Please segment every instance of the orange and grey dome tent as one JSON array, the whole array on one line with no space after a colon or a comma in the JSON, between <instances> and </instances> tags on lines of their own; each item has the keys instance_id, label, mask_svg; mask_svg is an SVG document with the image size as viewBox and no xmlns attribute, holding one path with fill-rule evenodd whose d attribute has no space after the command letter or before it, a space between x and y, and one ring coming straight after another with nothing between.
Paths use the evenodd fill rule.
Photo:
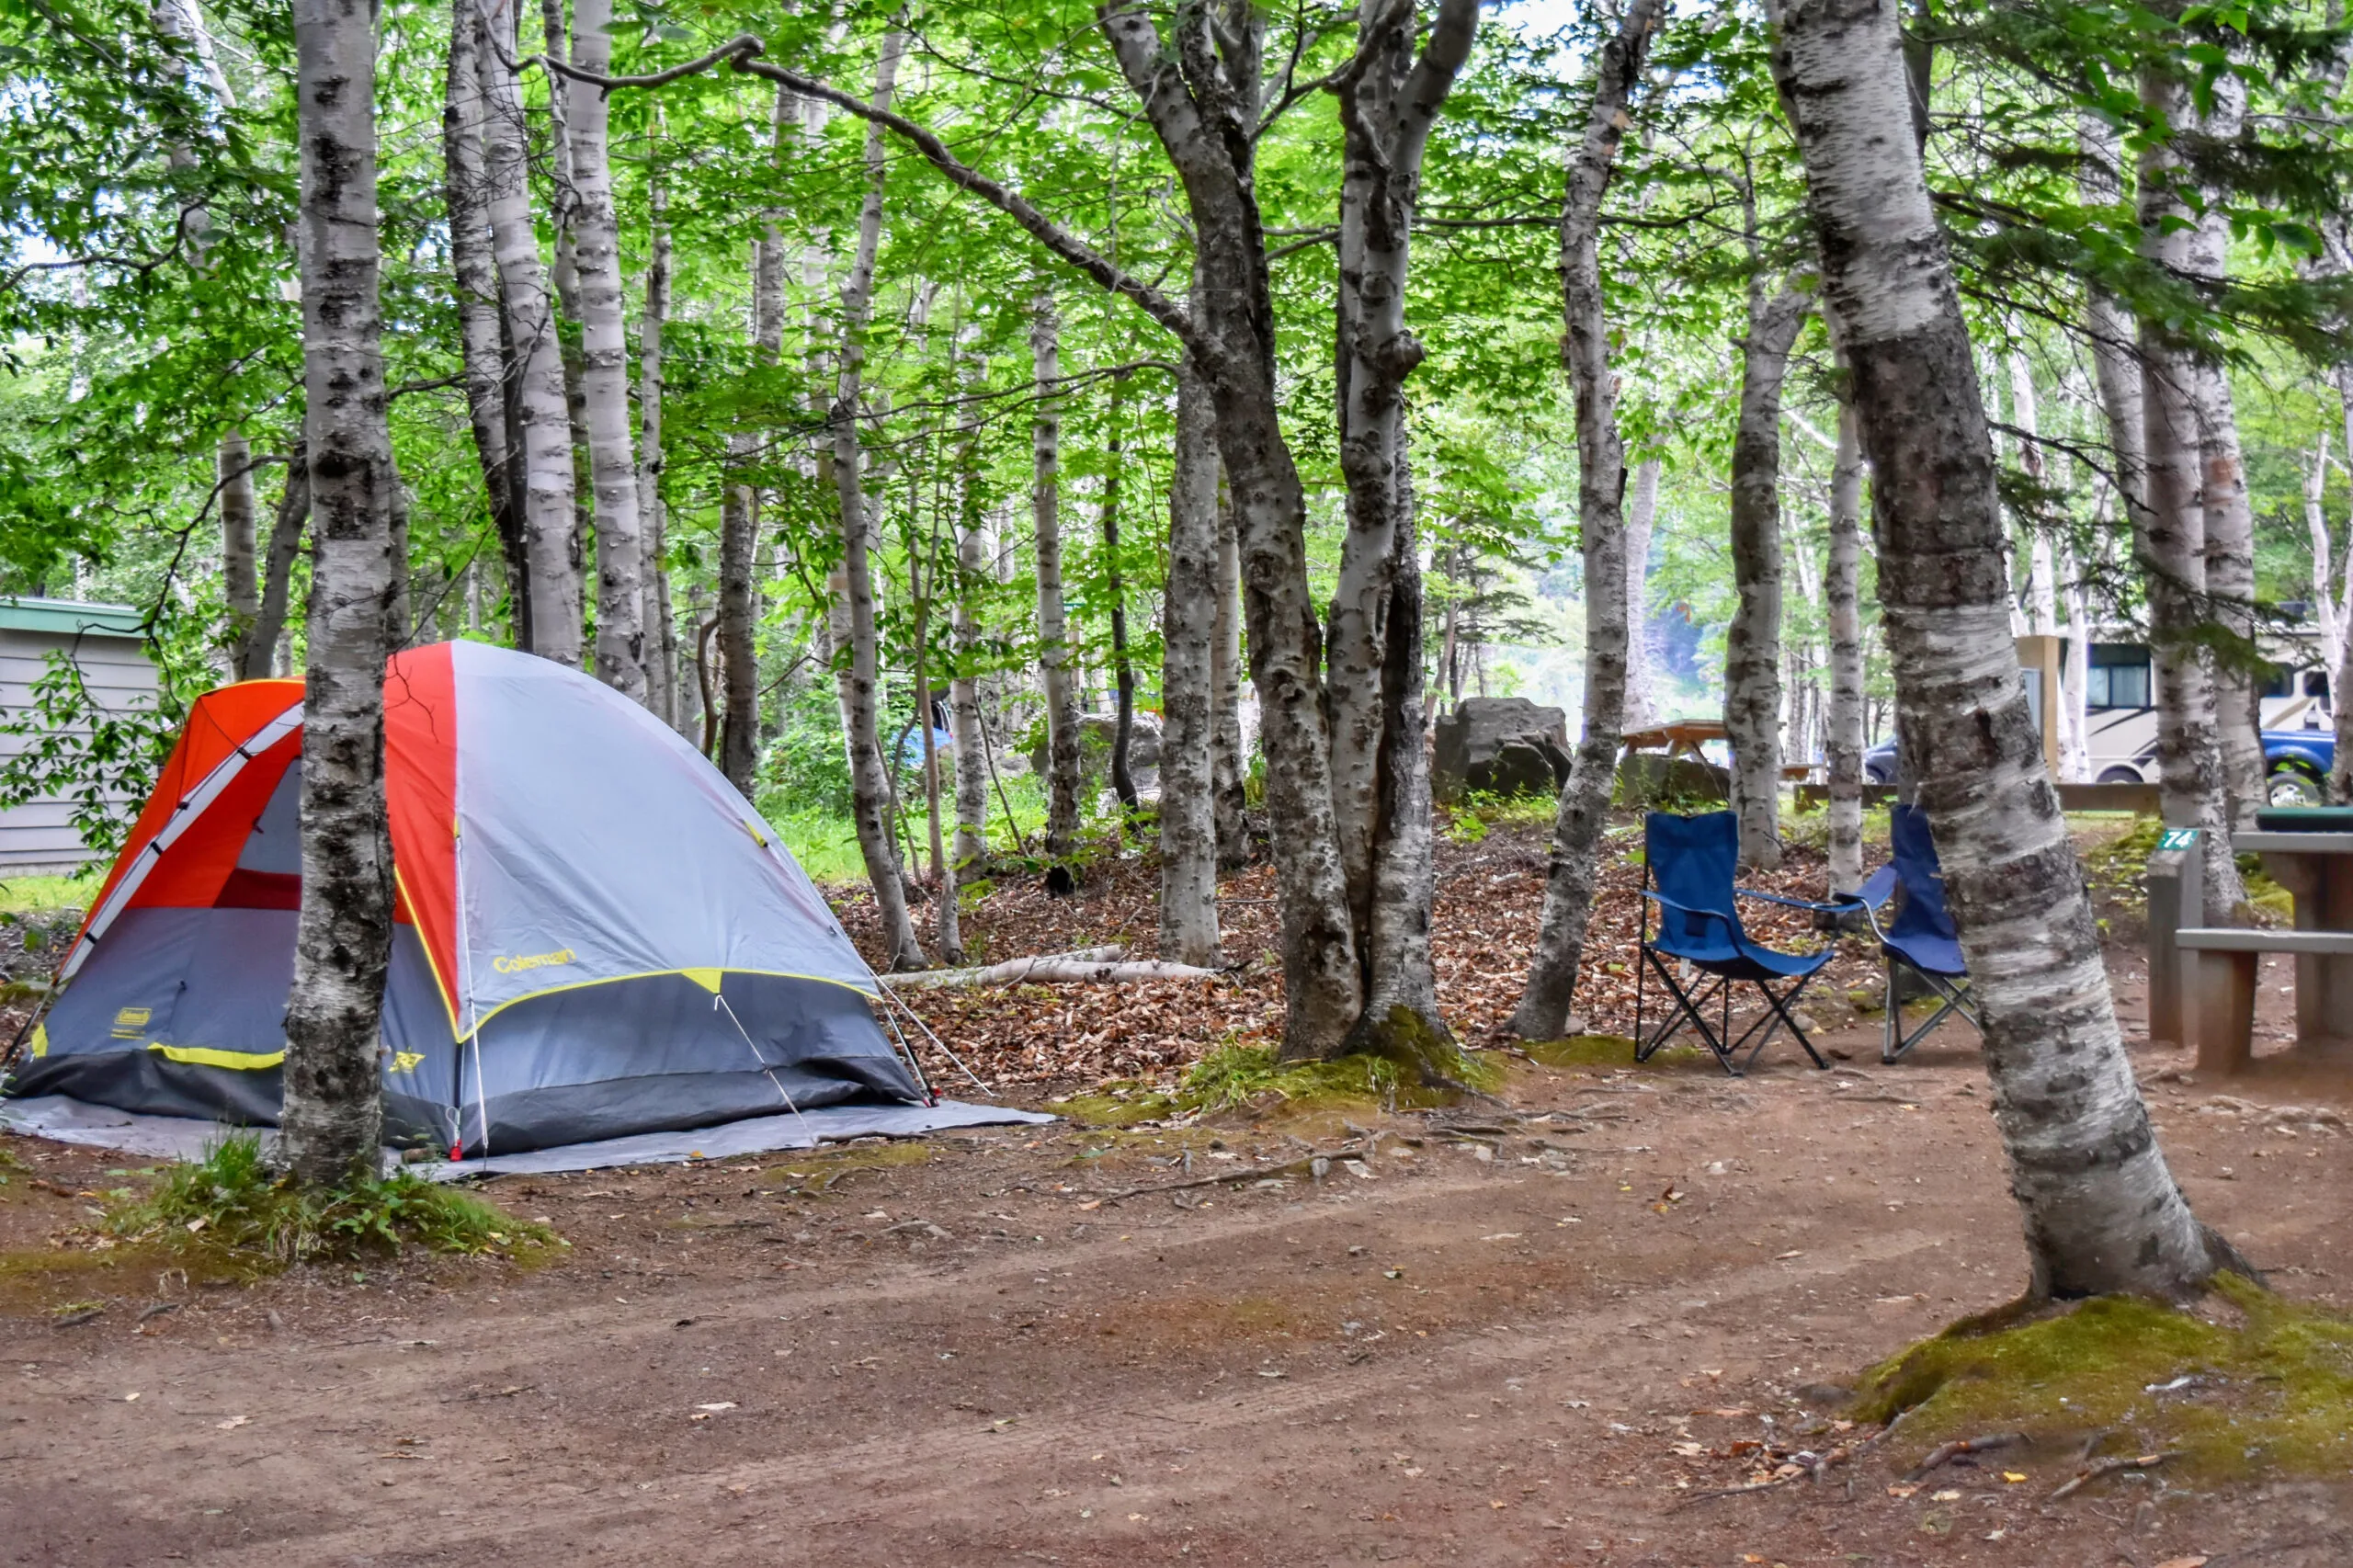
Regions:
<instances>
[{"instance_id":1,"label":"orange and grey dome tent","mask_svg":"<svg viewBox=\"0 0 2353 1568\"><path fill-rule=\"evenodd\" d=\"M454 642L407 650L390 660L384 694L386 794L396 880L396 924L381 1027L388 1139L469 1158L716 1124L855 1101L925 1105L932 1096L869 1008L879 986L819 894L756 810L687 742L642 709L577 670L483 643ZM11 1096L57 1095L125 1111L268 1127L277 1122L300 890L301 681L238 683L199 698L160 779L59 971L63 983Z\"/></svg>"}]
</instances>

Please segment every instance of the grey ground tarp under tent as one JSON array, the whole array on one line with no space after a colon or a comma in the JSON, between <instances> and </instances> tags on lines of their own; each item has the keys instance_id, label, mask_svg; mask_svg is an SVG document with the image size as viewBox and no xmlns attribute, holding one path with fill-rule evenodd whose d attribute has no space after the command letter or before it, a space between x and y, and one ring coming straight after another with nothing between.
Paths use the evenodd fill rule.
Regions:
<instances>
[{"instance_id":1,"label":"grey ground tarp under tent","mask_svg":"<svg viewBox=\"0 0 2353 1568\"><path fill-rule=\"evenodd\" d=\"M406 1167L429 1179L444 1180L500 1174L546 1173L721 1158L774 1151L797 1150L868 1135L904 1137L961 1127L1051 1122L1055 1118L1043 1113L942 1099L935 1105L865 1104L820 1107L797 1115L766 1115L683 1132L647 1133L464 1161L429 1161ZM232 1130L199 1119L147 1115L90 1105L61 1095L0 1101L0 1128L52 1141L154 1157L194 1160ZM386 1150L388 1170L401 1162L398 1151ZM276 1134L256 1129L267 1142Z\"/></svg>"}]
</instances>

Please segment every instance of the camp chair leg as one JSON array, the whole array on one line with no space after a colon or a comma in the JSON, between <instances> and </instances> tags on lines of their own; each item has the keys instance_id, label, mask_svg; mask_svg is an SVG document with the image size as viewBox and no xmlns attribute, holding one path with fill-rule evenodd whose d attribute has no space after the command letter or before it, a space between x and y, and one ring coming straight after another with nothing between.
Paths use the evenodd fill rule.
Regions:
<instances>
[{"instance_id":1,"label":"camp chair leg","mask_svg":"<svg viewBox=\"0 0 2353 1568\"><path fill-rule=\"evenodd\" d=\"M1750 1026L1731 1048L1736 1051L1745 1046L1749 1037L1762 1030L1762 1036L1749 1051L1746 1066L1753 1066L1777 1031L1785 1026L1817 1069L1827 1071L1829 1066L1789 1011L1810 983L1811 975L1797 980L1789 990L1778 997L1763 981L1753 982L1768 1006L1768 1013Z\"/></svg>"},{"instance_id":2,"label":"camp chair leg","mask_svg":"<svg viewBox=\"0 0 2353 1568\"><path fill-rule=\"evenodd\" d=\"M1728 993L1729 983L1719 977L1690 991L1681 986L1656 950L1646 946L1642 949L1642 959L1654 967L1675 1005L1668 1017L1650 1037L1636 1036L1636 1062L1644 1062L1687 1023L1698 1032L1730 1075L1739 1075L1721 1034L1708 1025L1700 1009L1720 991Z\"/></svg>"},{"instance_id":3,"label":"camp chair leg","mask_svg":"<svg viewBox=\"0 0 2353 1568\"><path fill-rule=\"evenodd\" d=\"M1915 1029L1902 1029L1899 1008L1890 1006L1886 1042L1882 1049L1882 1063L1894 1063L1941 1024L1947 1017L1957 1014L1983 1034L1983 1021L1972 999L1967 981L1957 983L1940 975L1929 973L1906 963L1905 968L1935 990L1941 1002L1936 1011ZM1889 996L1894 994L1894 958L1889 960Z\"/></svg>"}]
</instances>

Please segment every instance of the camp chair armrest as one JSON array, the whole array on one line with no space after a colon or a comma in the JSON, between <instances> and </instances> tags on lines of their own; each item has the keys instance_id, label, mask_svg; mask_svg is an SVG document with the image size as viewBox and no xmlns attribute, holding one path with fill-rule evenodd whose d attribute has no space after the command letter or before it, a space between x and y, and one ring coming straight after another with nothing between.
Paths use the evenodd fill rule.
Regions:
<instances>
[{"instance_id":1,"label":"camp chair armrest","mask_svg":"<svg viewBox=\"0 0 2353 1568\"><path fill-rule=\"evenodd\" d=\"M1899 883L1897 868L1891 862L1874 871L1853 894L1843 895L1848 902L1860 903L1868 910L1876 910L1892 897Z\"/></svg>"},{"instance_id":2,"label":"camp chair armrest","mask_svg":"<svg viewBox=\"0 0 2353 1568\"><path fill-rule=\"evenodd\" d=\"M1722 912L1695 908L1685 905L1650 890L1643 890L1642 897L1659 905L1664 910L1719 922L1737 937L1740 933L1736 921L1730 915Z\"/></svg>"},{"instance_id":3,"label":"camp chair armrest","mask_svg":"<svg viewBox=\"0 0 2353 1568\"><path fill-rule=\"evenodd\" d=\"M1845 898L1827 903L1798 899L1749 889L1734 888L1735 896L1816 912L1835 913L1852 908L1857 900Z\"/></svg>"}]
</instances>

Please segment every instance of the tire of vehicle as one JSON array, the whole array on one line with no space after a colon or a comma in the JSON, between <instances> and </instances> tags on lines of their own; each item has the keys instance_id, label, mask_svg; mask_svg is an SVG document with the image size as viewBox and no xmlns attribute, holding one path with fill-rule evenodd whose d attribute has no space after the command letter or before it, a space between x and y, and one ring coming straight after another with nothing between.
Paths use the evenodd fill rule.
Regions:
<instances>
[{"instance_id":1,"label":"tire of vehicle","mask_svg":"<svg viewBox=\"0 0 2353 1568\"><path fill-rule=\"evenodd\" d=\"M2325 804L2325 791L2322 782L2301 767L2290 764L2276 767L2269 773L2268 780L2269 803L2275 807L2312 807Z\"/></svg>"},{"instance_id":2,"label":"tire of vehicle","mask_svg":"<svg viewBox=\"0 0 2353 1568\"><path fill-rule=\"evenodd\" d=\"M2129 767L2118 766L2109 767L2099 774L2096 782L2105 785L2126 784L2139 784L2146 782L2138 772Z\"/></svg>"}]
</instances>

